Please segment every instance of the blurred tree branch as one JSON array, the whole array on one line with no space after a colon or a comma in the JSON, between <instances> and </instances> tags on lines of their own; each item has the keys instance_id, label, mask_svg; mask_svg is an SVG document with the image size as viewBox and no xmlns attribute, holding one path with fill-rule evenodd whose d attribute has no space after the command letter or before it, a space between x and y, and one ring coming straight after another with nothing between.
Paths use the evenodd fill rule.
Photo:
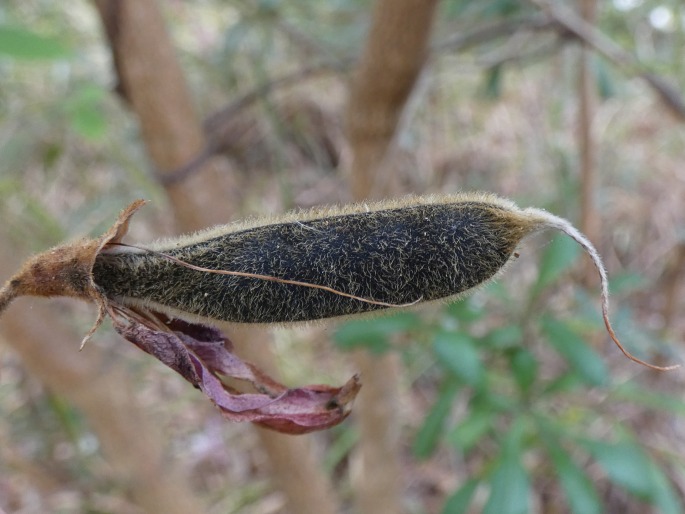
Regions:
<instances>
[{"instance_id":1,"label":"blurred tree branch","mask_svg":"<svg viewBox=\"0 0 685 514\"><path fill-rule=\"evenodd\" d=\"M589 23L559 2L547 0L528 0L554 19L561 28L593 49L628 74L640 77L656 92L662 102L679 121L685 121L685 103L681 94L674 86L668 83L661 77L649 71L634 57Z\"/></svg>"},{"instance_id":2,"label":"blurred tree branch","mask_svg":"<svg viewBox=\"0 0 685 514\"><path fill-rule=\"evenodd\" d=\"M350 180L354 199L358 201L382 197L387 189L392 176L381 176L383 162L389 152L408 99L412 92L426 60L437 1L411 0L377 0L374 5L370 32L350 87L350 97L346 115L347 129L352 155ZM403 478L399 440L402 423L398 398L401 372L396 353L379 357L360 351L355 360L364 381L364 387L357 401L356 419L360 429L360 439L356 457L357 463L353 480L360 510L364 513L398 513L403 511Z\"/></svg>"},{"instance_id":3,"label":"blurred tree branch","mask_svg":"<svg viewBox=\"0 0 685 514\"><path fill-rule=\"evenodd\" d=\"M131 0L97 0L96 4L106 28L114 5L118 8L116 37L110 39L120 81L139 120L143 139L155 166L162 171L174 169L188 160L205 146L205 136L201 125L192 107L191 97L156 2ZM262 428L256 428L262 445L270 459L275 477L286 496L292 513L315 512L323 514L332 514L337 510L331 483L321 471L306 438L283 437ZM241 193L230 186L230 178L204 166L202 172L183 184L171 183L164 184L181 231L197 230L218 222L226 223L236 212L235 203L230 201L231 196ZM239 337L231 338L248 358L264 368L272 367L274 359L271 348L265 344L265 330L242 330Z\"/></svg>"},{"instance_id":4,"label":"blurred tree branch","mask_svg":"<svg viewBox=\"0 0 685 514\"><path fill-rule=\"evenodd\" d=\"M521 18L500 20L487 23L470 31L456 34L431 46L430 58L436 58L446 52L457 52L524 32L557 31L567 43L578 38L591 48L630 74L637 74L653 88L661 100L678 119L685 120L685 104L680 93L662 77L646 70L630 55L595 28L585 22L571 11L564 10L545 0L530 0L543 11ZM224 141L226 134L233 133L234 118L240 112L278 89L283 89L326 74L342 74L349 71L356 63L356 59L351 57L337 57L321 61L266 82L246 92L208 117L204 123L207 142L202 149L180 166L172 170L156 173L162 184L170 185L185 180L203 167L207 161L224 150L226 146ZM497 63L485 63L488 67L517 58L509 55ZM119 83L118 90L123 91L123 86Z\"/></svg>"},{"instance_id":5,"label":"blurred tree branch","mask_svg":"<svg viewBox=\"0 0 685 514\"><path fill-rule=\"evenodd\" d=\"M3 340L17 352L30 373L82 411L102 446L103 455L111 465L119 482L129 491L136 504L149 513L159 512L184 514L205 511L202 503L195 497L182 473L166 458L162 434L137 401L133 385L128 376L129 370L109 357L95 345L90 345L82 352L78 352L78 342L83 337L67 329L63 321L56 316L54 306L48 306L45 301L32 298L18 300L4 316L0 327ZM9 245L2 244L0 276L8 276L17 269L19 262L9 251Z\"/></svg>"}]
</instances>

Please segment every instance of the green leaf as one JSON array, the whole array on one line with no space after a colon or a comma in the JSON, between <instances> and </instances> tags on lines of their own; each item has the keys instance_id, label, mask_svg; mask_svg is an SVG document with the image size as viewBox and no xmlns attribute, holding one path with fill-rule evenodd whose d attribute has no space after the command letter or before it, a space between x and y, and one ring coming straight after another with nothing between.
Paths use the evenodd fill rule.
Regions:
<instances>
[{"instance_id":1,"label":"green leaf","mask_svg":"<svg viewBox=\"0 0 685 514\"><path fill-rule=\"evenodd\" d=\"M594 386L606 385L608 381L608 374L604 363L600 356L574 331L566 324L548 316L542 319L542 328L549 342L587 384Z\"/></svg>"},{"instance_id":2,"label":"green leaf","mask_svg":"<svg viewBox=\"0 0 685 514\"><path fill-rule=\"evenodd\" d=\"M661 514L682 514L685 510L681 501L673 486L667 477L657 464L650 459L648 474L650 477L652 485L652 494L651 503L657 507Z\"/></svg>"},{"instance_id":3,"label":"green leaf","mask_svg":"<svg viewBox=\"0 0 685 514\"><path fill-rule=\"evenodd\" d=\"M521 462L521 450L520 443L522 424L519 418L510 431L503 446L503 450L498 460L496 467L489 480L490 494L482 514L528 514L530 510L529 496L530 492L530 483L526 472Z\"/></svg>"},{"instance_id":4,"label":"green leaf","mask_svg":"<svg viewBox=\"0 0 685 514\"><path fill-rule=\"evenodd\" d=\"M575 241L568 237L559 235L554 237L544 252L540 262L537 280L533 290L537 294L544 288L558 279L574 263L580 252L580 248Z\"/></svg>"},{"instance_id":5,"label":"green leaf","mask_svg":"<svg viewBox=\"0 0 685 514\"><path fill-rule=\"evenodd\" d=\"M652 494L652 482L648 478L647 472L650 466L650 461L642 449L631 441L624 441L616 443L610 443L602 441L585 441L583 444L607 474L610 480L641 499L649 500Z\"/></svg>"},{"instance_id":6,"label":"green leaf","mask_svg":"<svg viewBox=\"0 0 685 514\"><path fill-rule=\"evenodd\" d=\"M459 489L448 498L442 510L442 514L464 514L468 512L468 508L479 483L478 479L470 479Z\"/></svg>"},{"instance_id":7,"label":"green leaf","mask_svg":"<svg viewBox=\"0 0 685 514\"><path fill-rule=\"evenodd\" d=\"M632 382L627 382L612 389L611 395L620 401L628 402L647 407L651 409L658 409L681 416L685 416L685 404L680 397L656 391L650 391Z\"/></svg>"},{"instance_id":8,"label":"green leaf","mask_svg":"<svg viewBox=\"0 0 685 514\"><path fill-rule=\"evenodd\" d=\"M494 349L501 350L517 347L520 345L523 339L523 333L520 327L516 325L510 325L491 330L483 339L483 344L484 344Z\"/></svg>"},{"instance_id":9,"label":"green leaf","mask_svg":"<svg viewBox=\"0 0 685 514\"><path fill-rule=\"evenodd\" d=\"M454 398L461 384L453 380L447 380L441 389L437 400L426 417L413 443L413 452L419 458L427 458L433 453L444 430L445 421L452 409Z\"/></svg>"},{"instance_id":10,"label":"green leaf","mask_svg":"<svg viewBox=\"0 0 685 514\"><path fill-rule=\"evenodd\" d=\"M483 317L484 313L484 310L476 307L468 298L451 303L446 306L446 310L449 315L456 318L461 322L467 325Z\"/></svg>"},{"instance_id":11,"label":"green leaf","mask_svg":"<svg viewBox=\"0 0 685 514\"><path fill-rule=\"evenodd\" d=\"M538 366L538 362L534 355L528 350L524 348L519 348L514 350L510 358L510 365L515 379L519 387L524 394L527 394L537 377Z\"/></svg>"},{"instance_id":12,"label":"green leaf","mask_svg":"<svg viewBox=\"0 0 685 514\"><path fill-rule=\"evenodd\" d=\"M439 364L455 376L462 380L469 385L474 387L480 383L484 376L484 371L479 354L475 347L471 338L465 334L453 332L439 332L433 342L433 349Z\"/></svg>"},{"instance_id":13,"label":"green leaf","mask_svg":"<svg viewBox=\"0 0 685 514\"><path fill-rule=\"evenodd\" d=\"M354 427L339 425L337 428L339 432L336 437L333 438L323 459L323 467L327 473L332 474L334 470L353 449L356 445L359 439L359 431Z\"/></svg>"},{"instance_id":14,"label":"green leaf","mask_svg":"<svg viewBox=\"0 0 685 514\"><path fill-rule=\"evenodd\" d=\"M598 93L602 99L608 99L616 96L616 87L614 82L614 78L611 73L604 60L598 59L593 59L594 69L596 80Z\"/></svg>"},{"instance_id":15,"label":"green leaf","mask_svg":"<svg viewBox=\"0 0 685 514\"><path fill-rule=\"evenodd\" d=\"M588 476L571 458L563 449L554 442L550 442L548 449L552 462L558 475L569 506L573 514L602 514L602 507L597 492Z\"/></svg>"},{"instance_id":16,"label":"green leaf","mask_svg":"<svg viewBox=\"0 0 685 514\"><path fill-rule=\"evenodd\" d=\"M417 325L418 321L416 314L402 313L394 315L376 318L351 321L341 325L335 333L333 339L335 344L340 350L348 351L360 348L364 348L375 354L382 354L390 349L389 337L393 334L409 330Z\"/></svg>"},{"instance_id":17,"label":"green leaf","mask_svg":"<svg viewBox=\"0 0 685 514\"><path fill-rule=\"evenodd\" d=\"M490 68L486 71L485 82L483 94L486 99L498 99L501 95L503 76L503 65L499 64Z\"/></svg>"},{"instance_id":18,"label":"green leaf","mask_svg":"<svg viewBox=\"0 0 685 514\"><path fill-rule=\"evenodd\" d=\"M493 427L496 416L491 410L473 410L465 418L452 432L449 437L449 441L465 453L469 452Z\"/></svg>"},{"instance_id":19,"label":"green leaf","mask_svg":"<svg viewBox=\"0 0 685 514\"><path fill-rule=\"evenodd\" d=\"M646 500L657 507L662 514L678 514L683 512L683 505L669 480L661 469L639 445L629 440L613 443L591 440L585 440L581 443L606 472L610 480L642 500Z\"/></svg>"},{"instance_id":20,"label":"green leaf","mask_svg":"<svg viewBox=\"0 0 685 514\"><path fill-rule=\"evenodd\" d=\"M93 140L101 139L106 134L107 128L107 120L102 110L102 103L107 94L102 88L94 85L87 85L76 90L72 96L67 102L65 107L74 130L84 137Z\"/></svg>"},{"instance_id":21,"label":"green leaf","mask_svg":"<svg viewBox=\"0 0 685 514\"><path fill-rule=\"evenodd\" d=\"M0 26L0 55L4 55L13 58L23 60L53 60L69 57L69 51L64 47L60 41L54 38L43 36L22 27L14 26L4 24Z\"/></svg>"}]
</instances>

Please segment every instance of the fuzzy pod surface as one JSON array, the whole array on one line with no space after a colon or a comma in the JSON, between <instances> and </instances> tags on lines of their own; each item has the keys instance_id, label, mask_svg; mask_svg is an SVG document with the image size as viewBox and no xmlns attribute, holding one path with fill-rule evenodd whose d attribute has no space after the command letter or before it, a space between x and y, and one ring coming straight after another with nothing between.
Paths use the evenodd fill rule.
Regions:
<instances>
[{"instance_id":1,"label":"fuzzy pod surface","mask_svg":"<svg viewBox=\"0 0 685 514\"><path fill-rule=\"evenodd\" d=\"M487 193L467 193L424 197L417 196L396 200L290 213L277 218L220 226L203 232L141 247L122 243L132 216L144 202L138 201L125 208L113 226L99 238L62 245L31 258L0 290L0 313L19 295L68 296L89 300L99 306L99 315L85 342L106 316L126 312L130 316L155 320L155 312L192 321L201 318L241 323L290 323L345 316L439 300L457 299L501 273L524 237L543 229L557 229L575 240L590 256L600 276L602 317L610 337L627 358L656 370L668 370L679 366L654 366L632 355L620 343L609 321L608 275L598 252L587 238L564 219L537 208L518 208L514 203Z\"/></svg>"},{"instance_id":2,"label":"fuzzy pod surface","mask_svg":"<svg viewBox=\"0 0 685 514\"><path fill-rule=\"evenodd\" d=\"M115 247L98 255L93 266L93 279L105 295L125 304L153 308L181 316L186 313L202 317L241 323L278 323L307 321L355 314L397 306L458 296L493 278L509 260L523 237L542 226L539 217L520 209L510 202L490 195L455 195L434 197L420 197L321 211L306 211L287 215L257 226L226 225L189 237L153 245L152 250L204 269L225 270L317 285L351 295L345 296L327 290L252 277L210 273L182 266L158 254Z\"/></svg>"}]
</instances>

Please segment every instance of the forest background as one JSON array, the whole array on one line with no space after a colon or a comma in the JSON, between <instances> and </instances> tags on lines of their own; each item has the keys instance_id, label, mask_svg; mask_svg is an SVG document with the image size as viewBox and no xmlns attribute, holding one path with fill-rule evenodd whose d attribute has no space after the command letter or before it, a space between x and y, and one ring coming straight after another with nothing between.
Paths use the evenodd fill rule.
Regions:
<instances>
[{"instance_id":1,"label":"forest background","mask_svg":"<svg viewBox=\"0 0 685 514\"><path fill-rule=\"evenodd\" d=\"M279 213L290 209L407 194L486 190L568 217L586 233L604 255L610 274L615 325L623 341L639 356L664 364L682 361L685 248L684 108L680 93L685 86L685 6L674 0L554 1L544 0L357 0L165 1L103 0L68 3L8 0L0 6L0 276L7 278L28 255L68 239L103 233L123 206L140 197L151 201L132 224L130 239L142 242L248 216ZM304 327L229 331L240 354L279 375L286 384L341 383L359 371L364 385L350 419L329 431L296 437L224 421L209 401L176 375L105 328L79 354L78 344L93 322L93 308L68 300L19 299L0 321L0 508L11 513L188 513L517 513L683 512L685 503L684 372L654 373L624 359L604 334L599 311L597 278L572 241L546 233L527 241L505 275L464 302L369 320L334 322Z\"/></svg>"}]
</instances>

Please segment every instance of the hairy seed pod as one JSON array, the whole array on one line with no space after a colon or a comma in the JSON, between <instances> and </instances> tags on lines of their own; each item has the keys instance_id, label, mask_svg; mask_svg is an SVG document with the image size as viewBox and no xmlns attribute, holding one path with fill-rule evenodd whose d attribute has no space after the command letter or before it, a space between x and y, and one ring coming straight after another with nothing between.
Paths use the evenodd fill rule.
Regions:
<instances>
[{"instance_id":1,"label":"hairy seed pod","mask_svg":"<svg viewBox=\"0 0 685 514\"><path fill-rule=\"evenodd\" d=\"M608 319L608 279L600 257L591 243L567 221L538 208L521 209L509 201L492 195L479 193L420 197L327 209L297 212L273 219L221 226L190 236L164 241L145 248L121 244L130 217L143 202L131 205L101 239L60 247L33 258L0 292L0 311L18 294L50 295L63 294L94 300L100 305L100 320L107 306L157 311L181 318L205 318L241 323L289 323L351 315L426 302L458 298L495 277L511 259L523 238L546 227L562 231L579 243L591 257L599 273L602 287L602 312L608 333L628 358L660 370L632 356L619 344Z\"/></svg>"},{"instance_id":2,"label":"hairy seed pod","mask_svg":"<svg viewBox=\"0 0 685 514\"><path fill-rule=\"evenodd\" d=\"M369 206L359 205L325 213L303 212L259 226L247 227L227 225L192 237L155 245L154 250L203 269L224 270L319 285L351 295L346 297L327 290L251 277L209 273L182 266L156 253L129 251L116 247L99 255L93 269L94 279L106 296L115 298L125 304L140 305L180 315L189 313L202 317L242 323L275 323L307 321L362 313L394 306L454 297L490 280L507 263L520 240L540 225L539 221L505 201L489 196L456 196L433 198L413 198L400 202L383 202ZM357 298L369 299L375 303L361 301Z\"/></svg>"}]
</instances>

